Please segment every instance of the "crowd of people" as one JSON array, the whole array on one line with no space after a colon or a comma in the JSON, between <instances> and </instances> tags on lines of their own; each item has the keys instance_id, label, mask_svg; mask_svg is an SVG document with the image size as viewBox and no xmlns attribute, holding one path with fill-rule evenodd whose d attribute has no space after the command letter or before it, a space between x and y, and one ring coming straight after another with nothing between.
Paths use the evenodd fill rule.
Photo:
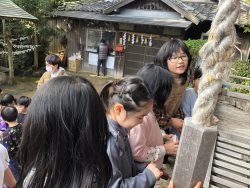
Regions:
<instances>
[{"instance_id":1,"label":"crowd of people","mask_svg":"<svg viewBox=\"0 0 250 188\"><path fill-rule=\"evenodd\" d=\"M153 187L160 178L168 178L163 166L168 156L175 156L177 152L185 115L183 111L187 98L183 98L191 77L190 65L192 59L187 47L180 39L172 39L163 45L156 56L154 63L147 64L138 71L136 75L125 78L117 82L111 81L105 84L99 95L90 81L80 76L66 76L65 70L61 68L58 56L50 55L46 57L46 71L39 81L37 90L31 100L28 96L22 96L17 100L10 94L5 94L1 100L1 115L0 130L1 143L0 147L1 157L0 165L1 169L0 176L0 185L5 184L9 187L23 187L27 188L58 187L132 187ZM202 183L198 183L196 187L200 187ZM187 102L194 103L195 99ZM172 181L169 187L173 187Z\"/></svg>"},{"instance_id":2,"label":"crowd of people","mask_svg":"<svg viewBox=\"0 0 250 188\"><path fill-rule=\"evenodd\" d=\"M13 187L15 185L19 178L21 170L21 166L17 158L17 154L18 150L21 140L22 132L22 128L24 121L26 117L28 107L31 102L30 98L26 96L21 96L17 101L14 96L10 94L6 94L1 97L0 103L1 107L0 108L1 112L0 115L0 139L1 145L0 143L1 150L0 148L1 154L1 171L0 173L2 178L1 181L1 186L4 179L9 187Z\"/></svg>"}]
</instances>

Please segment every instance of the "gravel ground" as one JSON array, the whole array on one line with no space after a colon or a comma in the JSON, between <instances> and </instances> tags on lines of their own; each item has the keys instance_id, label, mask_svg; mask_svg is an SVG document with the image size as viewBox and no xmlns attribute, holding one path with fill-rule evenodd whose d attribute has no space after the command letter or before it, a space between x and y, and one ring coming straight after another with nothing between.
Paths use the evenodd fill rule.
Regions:
<instances>
[{"instance_id":1,"label":"gravel ground","mask_svg":"<svg viewBox=\"0 0 250 188\"><path fill-rule=\"evenodd\" d=\"M13 95L17 98L23 95L31 97L33 96L36 90L37 82L39 79L39 77L15 77L15 84L13 85L0 85L3 91L2 94L9 93ZM106 77L100 76L98 77L92 73L84 72L75 73L71 72L66 72L70 75L79 75L84 77L91 81L91 82L95 87L97 90L98 91L99 91L102 85L109 80L113 80L112 79L111 77Z\"/></svg>"},{"instance_id":2,"label":"gravel ground","mask_svg":"<svg viewBox=\"0 0 250 188\"><path fill-rule=\"evenodd\" d=\"M15 85L9 86L11 85L1 85L2 90L3 90L2 94L9 93L13 95L17 98L18 98L23 95L31 97L33 96L36 90L37 81L39 80L39 77L15 77ZM98 77L92 73L84 72L72 73L74 72L66 72L70 75L79 75L84 77L91 81L92 84L94 85L98 92L99 92L104 83L108 81L109 80L113 80L113 78L111 77L106 77L100 76ZM169 182L169 180L160 179L153 188L166 188ZM171 177L173 168L173 164L169 163L171 164L164 164L164 168L168 175Z\"/></svg>"}]
</instances>

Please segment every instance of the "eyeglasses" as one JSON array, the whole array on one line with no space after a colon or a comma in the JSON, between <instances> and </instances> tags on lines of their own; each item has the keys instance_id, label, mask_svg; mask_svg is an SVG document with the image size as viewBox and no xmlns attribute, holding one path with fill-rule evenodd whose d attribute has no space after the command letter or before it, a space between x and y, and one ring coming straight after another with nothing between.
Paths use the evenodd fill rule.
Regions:
<instances>
[{"instance_id":1,"label":"eyeglasses","mask_svg":"<svg viewBox=\"0 0 250 188\"><path fill-rule=\"evenodd\" d=\"M183 56L178 56L174 57L176 56L169 58L170 61L174 63L178 62L179 58L180 59L183 61L187 61L188 60L188 56L186 55L181 55Z\"/></svg>"}]
</instances>

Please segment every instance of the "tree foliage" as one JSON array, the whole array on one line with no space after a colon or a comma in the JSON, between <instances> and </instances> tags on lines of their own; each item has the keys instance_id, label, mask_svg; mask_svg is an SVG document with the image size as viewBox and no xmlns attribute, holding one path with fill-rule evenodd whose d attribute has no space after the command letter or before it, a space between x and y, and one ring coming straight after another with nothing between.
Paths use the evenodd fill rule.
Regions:
<instances>
[{"instance_id":1,"label":"tree foliage","mask_svg":"<svg viewBox=\"0 0 250 188\"><path fill-rule=\"evenodd\" d=\"M6 31L12 35L12 38L18 38L30 35L31 39L25 43L19 43L25 45L30 44L34 44L34 36L35 32L38 37L39 49L38 47L39 57L38 55L40 65L44 65L44 58L47 52L47 48L49 44L49 36L53 36L54 32L48 25L48 19L51 14L55 11L58 5L62 3L62 0L35 0L37 1L31 0L13 0L13 2L26 11L37 18L38 18L38 22L32 22L27 20L11 19L6 20ZM34 60L33 52L29 52L24 54L18 55L14 57L14 63L15 73L22 74L28 74L32 73L32 69Z\"/></svg>"},{"instance_id":2,"label":"tree foliage","mask_svg":"<svg viewBox=\"0 0 250 188\"><path fill-rule=\"evenodd\" d=\"M19 38L25 36L31 36L32 40L28 41L29 44L34 44L34 36L35 32L38 37L39 48L38 49L38 59L40 67L44 65L44 58L48 52L49 40L56 34L56 30L53 29L53 27L49 27L48 22L49 18L53 15L59 5L63 5L63 3L67 2L76 1L74 0L17 0L11 0L16 4L27 12L39 19L37 22L32 22L27 20L11 19L6 20L6 31L12 35L12 38ZM18 55L14 57L14 63L15 73L22 74L28 74L32 73L33 66L34 60L33 52L29 52L24 54ZM80 0L83 2L88 2L91 0ZM27 45L27 43L22 43L22 45ZM7 58L4 59L7 61Z\"/></svg>"},{"instance_id":3,"label":"tree foliage","mask_svg":"<svg viewBox=\"0 0 250 188\"><path fill-rule=\"evenodd\" d=\"M232 74L238 76L250 78L250 62L249 60L247 61L237 61L233 64L232 69ZM250 81L248 80L244 80L235 78L231 78L230 80L231 82L243 85L250 86ZM249 94L250 96L250 90L246 89L238 88L230 88L231 91L236 91L242 93Z\"/></svg>"},{"instance_id":4,"label":"tree foliage","mask_svg":"<svg viewBox=\"0 0 250 188\"><path fill-rule=\"evenodd\" d=\"M202 47L207 41L207 40L198 39L196 40L189 39L184 41L188 48L192 56L192 59L191 70L193 70L195 66L198 62L200 58L199 57L199 52Z\"/></svg>"},{"instance_id":5,"label":"tree foliage","mask_svg":"<svg viewBox=\"0 0 250 188\"><path fill-rule=\"evenodd\" d=\"M241 26L244 30L244 33L250 33L250 22L249 20L248 24Z\"/></svg>"},{"instance_id":6,"label":"tree foliage","mask_svg":"<svg viewBox=\"0 0 250 188\"><path fill-rule=\"evenodd\" d=\"M250 4L250 0L241 0L244 2Z\"/></svg>"},{"instance_id":7,"label":"tree foliage","mask_svg":"<svg viewBox=\"0 0 250 188\"><path fill-rule=\"evenodd\" d=\"M199 39L195 40L187 39L189 40L184 41L187 46L188 47L191 54L195 59L199 54L199 51L203 45L208 41L206 40Z\"/></svg>"},{"instance_id":8,"label":"tree foliage","mask_svg":"<svg viewBox=\"0 0 250 188\"><path fill-rule=\"evenodd\" d=\"M243 77L247 77L250 78L250 62L248 61L236 61L233 65L233 72L231 72L235 75Z\"/></svg>"}]
</instances>

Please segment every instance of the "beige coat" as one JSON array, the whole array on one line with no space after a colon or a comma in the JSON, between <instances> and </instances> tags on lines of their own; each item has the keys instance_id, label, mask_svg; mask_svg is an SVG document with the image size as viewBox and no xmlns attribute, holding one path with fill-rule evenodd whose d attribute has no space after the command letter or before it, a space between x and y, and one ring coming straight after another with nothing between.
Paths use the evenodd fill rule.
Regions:
<instances>
[{"instance_id":1,"label":"beige coat","mask_svg":"<svg viewBox=\"0 0 250 188\"><path fill-rule=\"evenodd\" d=\"M175 115L179 108L183 97L188 84L188 80L184 85L181 85L181 79L174 76L174 81L173 83L171 92L167 100L164 104L166 112L169 116L173 117Z\"/></svg>"},{"instance_id":2,"label":"beige coat","mask_svg":"<svg viewBox=\"0 0 250 188\"><path fill-rule=\"evenodd\" d=\"M51 75L52 74L46 71L45 73L44 71L44 73L41 77L38 82L37 87L38 88L43 84L48 81L52 78ZM65 70L61 70L61 71L58 76L67 76L67 72L66 74Z\"/></svg>"}]
</instances>

